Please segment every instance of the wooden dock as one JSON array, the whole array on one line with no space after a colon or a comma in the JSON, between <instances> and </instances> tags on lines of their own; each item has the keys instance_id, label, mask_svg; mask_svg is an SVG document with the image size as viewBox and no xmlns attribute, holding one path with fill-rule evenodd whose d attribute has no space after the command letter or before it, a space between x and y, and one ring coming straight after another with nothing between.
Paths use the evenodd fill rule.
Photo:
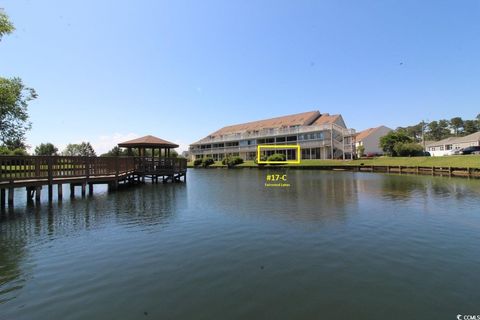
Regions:
<instances>
[{"instance_id":1,"label":"wooden dock","mask_svg":"<svg viewBox=\"0 0 480 320\"><path fill-rule=\"evenodd\" d=\"M147 178L157 184L160 178L163 182L173 182L186 181L187 160L182 158L146 157L82 157L60 156L0 156L0 207L5 209L7 201L9 207L13 207L15 188L26 187L27 201L40 201L42 186L48 186L48 200L53 202L53 187L57 185L57 197L60 201L63 197L63 184L70 184L70 197L75 197L75 187L80 185L82 197L86 195L87 187L89 195L93 194L93 185L98 184L107 184L111 190L117 189L119 185L124 185L138 183L144 183Z\"/></svg>"}]
</instances>

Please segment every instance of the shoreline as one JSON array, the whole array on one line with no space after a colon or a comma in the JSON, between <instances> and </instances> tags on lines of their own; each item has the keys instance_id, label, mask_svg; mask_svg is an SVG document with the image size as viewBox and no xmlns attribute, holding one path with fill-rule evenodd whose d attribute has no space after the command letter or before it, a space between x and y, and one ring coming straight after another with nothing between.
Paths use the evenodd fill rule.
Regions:
<instances>
[{"instance_id":1,"label":"shoreline","mask_svg":"<svg viewBox=\"0 0 480 320\"><path fill-rule=\"evenodd\" d=\"M379 165L321 165L299 165L257 166L250 166L246 165L242 166L236 166L232 168L225 166L214 165L205 168L200 166L197 167L189 166L189 169L261 169L259 170L273 169L313 170L334 171L381 173L415 175L422 175L470 178L480 179L480 168L444 166L401 166Z\"/></svg>"}]
</instances>

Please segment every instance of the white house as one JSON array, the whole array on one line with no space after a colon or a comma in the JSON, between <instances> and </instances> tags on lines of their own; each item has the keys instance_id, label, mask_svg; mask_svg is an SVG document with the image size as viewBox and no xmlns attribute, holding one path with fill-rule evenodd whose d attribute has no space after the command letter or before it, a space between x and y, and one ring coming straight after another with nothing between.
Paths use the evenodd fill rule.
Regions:
<instances>
[{"instance_id":1,"label":"white house","mask_svg":"<svg viewBox=\"0 0 480 320\"><path fill-rule=\"evenodd\" d=\"M375 128L370 128L362 131L357 134L355 138L356 143L355 144L356 148L362 145L365 149L364 154L367 155L375 154L375 155L384 153L379 145L381 137L386 135L393 130L383 125Z\"/></svg>"},{"instance_id":2,"label":"white house","mask_svg":"<svg viewBox=\"0 0 480 320\"><path fill-rule=\"evenodd\" d=\"M455 151L471 146L480 146L480 131L463 137L452 137L441 140L436 142L432 142L427 144L426 148L429 153L433 156L437 156L452 155Z\"/></svg>"}]
</instances>

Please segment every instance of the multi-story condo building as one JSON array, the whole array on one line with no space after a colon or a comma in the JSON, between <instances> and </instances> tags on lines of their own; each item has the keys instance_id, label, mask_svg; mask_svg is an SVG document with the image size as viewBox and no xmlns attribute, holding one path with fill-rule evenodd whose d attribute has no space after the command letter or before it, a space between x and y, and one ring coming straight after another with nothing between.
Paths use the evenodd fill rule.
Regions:
<instances>
[{"instance_id":1,"label":"multi-story condo building","mask_svg":"<svg viewBox=\"0 0 480 320\"><path fill-rule=\"evenodd\" d=\"M341 115L331 115L327 113L322 114L318 111L311 111L302 113L251 122L223 127L204 138L190 145L189 152L191 160L210 157L217 161L229 156L239 156L246 160L256 160L258 145L300 145L301 159L338 159L353 158L354 152L354 143L355 130L347 128ZM297 159L296 149L282 149L268 150L264 153L267 156L273 153L284 153L288 159Z\"/></svg>"}]
</instances>

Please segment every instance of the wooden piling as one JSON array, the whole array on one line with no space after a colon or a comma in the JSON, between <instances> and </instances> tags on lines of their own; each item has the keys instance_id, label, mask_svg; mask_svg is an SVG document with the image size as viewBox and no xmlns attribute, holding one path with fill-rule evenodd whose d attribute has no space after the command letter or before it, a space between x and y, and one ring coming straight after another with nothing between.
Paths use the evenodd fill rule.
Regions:
<instances>
[{"instance_id":1,"label":"wooden piling","mask_svg":"<svg viewBox=\"0 0 480 320\"><path fill-rule=\"evenodd\" d=\"M71 183L70 186L70 198L74 198L75 196L75 188L74 184Z\"/></svg>"},{"instance_id":2,"label":"wooden piling","mask_svg":"<svg viewBox=\"0 0 480 320\"><path fill-rule=\"evenodd\" d=\"M0 191L0 206L1 208L5 208L6 204L6 190L3 188L1 188Z\"/></svg>"},{"instance_id":3,"label":"wooden piling","mask_svg":"<svg viewBox=\"0 0 480 320\"><path fill-rule=\"evenodd\" d=\"M41 191L42 187L41 186L37 186L35 189L35 200L37 203L41 201Z\"/></svg>"},{"instance_id":4,"label":"wooden piling","mask_svg":"<svg viewBox=\"0 0 480 320\"><path fill-rule=\"evenodd\" d=\"M13 207L14 203L14 188L12 187L10 187L8 193L8 203L9 207Z\"/></svg>"},{"instance_id":5,"label":"wooden piling","mask_svg":"<svg viewBox=\"0 0 480 320\"><path fill-rule=\"evenodd\" d=\"M29 202L29 203L33 201L33 199L35 191L35 187L26 187L26 190L27 202Z\"/></svg>"},{"instance_id":6,"label":"wooden piling","mask_svg":"<svg viewBox=\"0 0 480 320\"><path fill-rule=\"evenodd\" d=\"M48 186L48 201L51 202L53 201L53 184L50 183Z\"/></svg>"},{"instance_id":7,"label":"wooden piling","mask_svg":"<svg viewBox=\"0 0 480 320\"><path fill-rule=\"evenodd\" d=\"M81 186L81 196L84 197L86 196L86 183L82 183Z\"/></svg>"},{"instance_id":8,"label":"wooden piling","mask_svg":"<svg viewBox=\"0 0 480 320\"><path fill-rule=\"evenodd\" d=\"M93 183L89 183L88 186L88 190L89 196L92 196L94 192L94 190Z\"/></svg>"},{"instance_id":9,"label":"wooden piling","mask_svg":"<svg viewBox=\"0 0 480 320\"><path fill-rule=\"evenodd\" d=\"M62 200L63 198L63 185L61 184L57 184L57 190L58 196L58 200Z\"/></svg>"},{"instance_id":10,"label":"wooden piling","mask_svg":"<svg viewBox=\"0 0 480 320\"><path fill-rule=\"evenodd\" d=\"M52 157L48 157L47 162L48 168L47 166L48 180L48 201L51 202L53 201L53 159Z\"/></svg>"}]
</instances>

